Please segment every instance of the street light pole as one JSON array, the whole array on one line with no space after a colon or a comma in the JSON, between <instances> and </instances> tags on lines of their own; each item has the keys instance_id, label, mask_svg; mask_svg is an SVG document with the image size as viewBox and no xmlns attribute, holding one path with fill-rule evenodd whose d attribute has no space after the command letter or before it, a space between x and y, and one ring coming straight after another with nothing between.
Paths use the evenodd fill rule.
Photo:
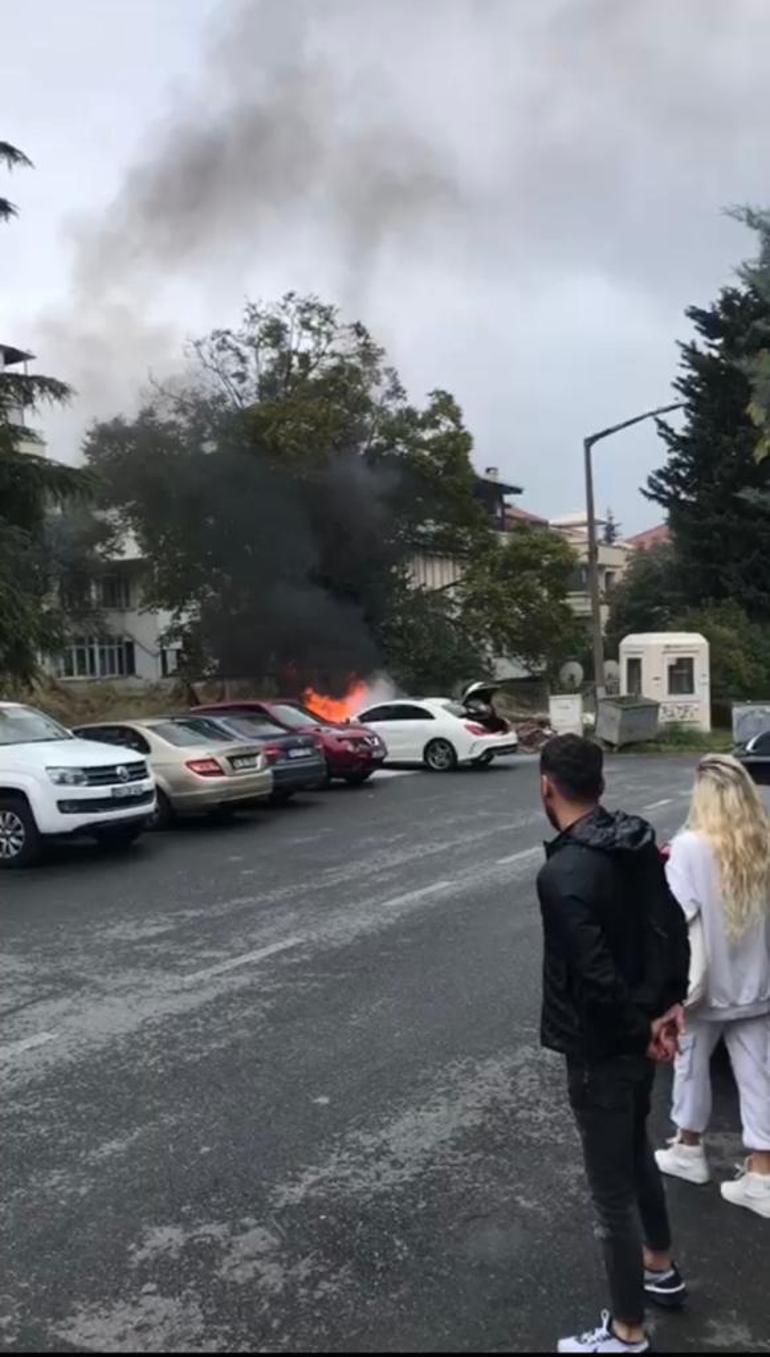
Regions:
<instances>
[{"instance_id":1,"label":"street light pole","mask_svg":"<svg viewBox=\"0 0 770 1357\"><path fill-rule=\"evenodd\" d=\"M647 419L660 416L682 407L682 401L648 411L588 436L583 440L586 495L588 548L588 580L591 608L591 624L596 704L605 696L604 670L604 651L598 564L598 548L593 481L592 450L596 443L612 435Z\"/></svg>"}]
</instances>

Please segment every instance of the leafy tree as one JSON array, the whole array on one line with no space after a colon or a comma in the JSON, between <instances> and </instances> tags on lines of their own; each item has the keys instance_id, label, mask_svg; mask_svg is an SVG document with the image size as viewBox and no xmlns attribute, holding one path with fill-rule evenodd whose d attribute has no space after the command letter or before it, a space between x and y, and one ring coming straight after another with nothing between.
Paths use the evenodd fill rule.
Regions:
<instances>
[{"instance_id":1,"label":"leafy tree","mask_svg":"<svg viewBox=\"0 0 770 1357\"><path fill-rule=\"evenodd\" d=\"M756 460L756 428L748 412L752 394L747 366L759 355L770 318L770 300L752 286L724 289L716 303L707 309L693 307L687 311L699 338L682 346L681 374L674 385L685 402L685 426L680 432L662 421L658 427L668 450L666 464L649 478L645 494L666 510L675 544L678 580L685 603L695 607L705 599L716 601L737 599L753 619L770 615L770 505L761 499L770 484L770 459L761 463Z\"/></svg>"},{"instance_id":2,"label":"leafy tree","mask_svg":"<svg viewBox=\"0 0 770 1357\"><path fill-rule=\"evenodd\" d=\"M457 404L448 392L433 391L422 408L409 402L397 376L363 326L343 324L334 308L290 294L274 307L248 305L239 331L217 331L191 348L192 368L184 384L158 391L135 420L116 419L93 427L86 442L86 458L105 486L104 502L135 535L150 566L146 603L171 610L190 668L212 667L218 674L258 676L339 691L353 674L388 665L411 681L443 672L442 686L482 665L491 637L533 644L522 623L527 598L537 596L522 559L519 586L473 493L472 442ZM408 587L410 560L421 551L453 556L465 564L468 582L461 597L435 596ZM503 609L507 627L484 614L484 594L490 606Z\"/></svg>"},{"instance_id":3,"label":"leafy tree","mask_svg":"<svg viewBox=\"0 0 770 1357\"><path fill-rule=\"evenodd\" d=\"M674 620L675 628L702 633L708 640L710 647L712 697L716 700L766 699L770 693L770 626L752 622L737 602L724 601L681 612Z\"/></svg>"},{"instance_id":4,"label":"leafy tree","mask_svg":"<svg viewBox=\"0 0 770 1357\"><path fill-rule=\"evenodd\" d=\"M669 629L676 614L682 610L684 604L674 546L668 542L654 544L647 549L636 551L631 558L623 576L613 588L610 595L610 612L606 631L608 648L616 650L624 636L640 632L659 631Z\"/></svg>"},{"instance_id":5,"label":"leafy tree","mask_svg":"<svg viewBox=\"0 0 770 1357\"><path fill-rule=\"evenodd\" d=\"M52 377L0 370L0 673L28 680L34 673L40 653L61 644L63 622L50 601L50 560L45 556L45 517L51 506L61 505L88 491L88 479L82 471L54 462L35 449L43 446L40 436L26 424L27 417L45 404L66 402L70 394L68 386ZM30 164L26 157L8 144L0 141L0 160L10 168ZM0 197L0 220L15 216L17 210L5 199Z\"/></svg>"},{"instance_id":6,"label":"leafy tree","mask_svg":"<svg viewBox=\"0 0 770 1357\"><path fill-rule=\"evenodd\" d=\"M390 676L403 691L419 694L448 692L458 684L487 674L488 661L476 639L469 633L449 594L445 592L411 588L405 579L393 593L389 610L378 635L381 656Z\"/></svg>"},{"instance_id":7,"label":"leafy tree","mask_svg":"<svg viewBox=\"0 0 770 1357\"><path fill-rule=\"evenodd\" d=\"M457 588L458 613L466 632L475 638L487 653L514 657L530 668L553 670L581 645L582 630L567 602L567 595L575 565L575 555L566 540L553 531L523 524L501 541L493 535L473 556Z\"/></svg>"}]
</instances>

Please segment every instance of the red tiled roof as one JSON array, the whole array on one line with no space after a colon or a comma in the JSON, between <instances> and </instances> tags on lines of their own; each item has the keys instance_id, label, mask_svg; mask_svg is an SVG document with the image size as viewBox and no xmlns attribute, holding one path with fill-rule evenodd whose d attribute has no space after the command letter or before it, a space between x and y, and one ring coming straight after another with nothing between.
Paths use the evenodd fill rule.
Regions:
<instances>
[{"instance_id":1,"label":"red tiled roof","mask_svg":"<svg viewBox=\"0 0 770 1357\"><path fill-rule=\"evenodd\" d=\"M525 522L546 527L548 526L548 520L530 512L518 506L505 506L505 519L506 525L511 522L516 521Z\"/></svg>"},{"instance_id":2,"label":"red tiled roof","mask_svg":"<svg viewBox=\"0 0 770 1357\"><path fill-rule=\"evenodd\" d=\"M667 542L671 539L668 524L660 524L627 539L627 545L637 549L646 550L651 546Z\"/></svg>"}]
</instances>

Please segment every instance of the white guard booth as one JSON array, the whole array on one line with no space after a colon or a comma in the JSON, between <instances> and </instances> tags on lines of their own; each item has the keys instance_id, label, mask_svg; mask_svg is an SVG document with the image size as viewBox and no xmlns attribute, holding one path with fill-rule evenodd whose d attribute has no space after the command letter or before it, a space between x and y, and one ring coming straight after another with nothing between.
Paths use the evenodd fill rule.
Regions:
<instances>
[{"instance_id":1,"label":"white guard booth","mask_svg":"<svg viewBox=\"0 0 770 1357\"><path fill-rule=\"evenodd\" d=\"M620 643L620 691L622 696L639 696L655 700L660 703L659 717L661 724L684 724L705 731L711 730L709 642L699 633L672 632L630 634Z\"/></svg>"}]
</instances>

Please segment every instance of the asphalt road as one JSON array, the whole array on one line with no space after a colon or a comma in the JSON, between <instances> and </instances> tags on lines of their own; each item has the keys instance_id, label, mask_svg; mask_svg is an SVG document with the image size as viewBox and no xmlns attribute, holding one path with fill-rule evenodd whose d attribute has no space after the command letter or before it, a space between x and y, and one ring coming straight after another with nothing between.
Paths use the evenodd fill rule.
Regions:
<instances>
[{"instance_id":1,"label":"asphalt road","mask_svg":"<svg viewBox=\"0 0 770 1357\"><path fill-rule=\"evenodd\" d=\"M549 1351L559 1335L595 1323L605 1298L574 1132L565 1108L561 1061L538 1048L540 937L533 887L543 831L533 762L523 758L483 773L392 775L360 789L339 788L280 811L257 812L226 828L195 825L147 838L118 860L85 846L63 850L38 871L3 877L2 1138L3 1273L0 1318L5 1349L76 1351ZM693 1299L687 1315L657 1322L656 1345L667 1352L770 1351L766 1224L721 1202L717 1189L673 1184L669 1196ZM610 762L608 802L646 813L667 836L683 819L691 766L687 760L626 758ZM741 1154L733 1089L721 1070L712 1153L722 1178ZM667 1131L663 1085L658 1131Z\"/></svg>"}]
</instances>

